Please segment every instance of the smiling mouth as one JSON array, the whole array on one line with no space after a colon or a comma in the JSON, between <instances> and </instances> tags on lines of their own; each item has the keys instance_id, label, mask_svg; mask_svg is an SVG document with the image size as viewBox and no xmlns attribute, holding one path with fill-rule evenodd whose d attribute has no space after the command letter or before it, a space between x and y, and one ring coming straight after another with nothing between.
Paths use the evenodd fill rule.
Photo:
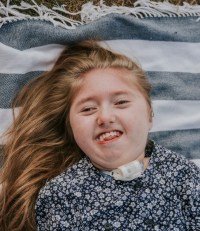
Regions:
<instances>
[{"instance_id":1,"label":"smiling mouth","mask_svg":"<svg viewBox=\"0 0 200 231\"><path fill-rule=\"evenodd\" d=\"M112 131L108 132L102 133L95 139L99 142L102 143L113 140L121 136L122 134L122 132L118 131Z\"/></svg>"}]
</instances>

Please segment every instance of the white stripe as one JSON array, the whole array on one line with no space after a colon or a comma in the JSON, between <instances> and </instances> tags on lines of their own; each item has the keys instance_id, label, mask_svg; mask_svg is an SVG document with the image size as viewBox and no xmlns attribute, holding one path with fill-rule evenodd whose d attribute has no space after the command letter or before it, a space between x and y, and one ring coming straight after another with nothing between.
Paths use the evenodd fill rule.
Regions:
<instances>
[{"instance_id":1,"label":"white stripe","mask_svg":"<svg viewBox=\"0 0 200 231\"><path fill-rule=\"evenodd\" d=\"M107 41L101 44L107 44L103 46L107 46L116 51L122 53L131 58L134 59L140 63L142 67L145 71L160 71L175 72L179 72L200 73L200 43L173 42L167 41L158 41L136 40L111 40Z\"/></svg>"},{"instance_id":2,"label":"white stripe","mask_svg":"<svg viewBox=\"0 0 200 231\"><path fill-rule=\"evenodd\" d=\"M9 127L10 126L12 125L13 117L13 113L12 109L4 109L0 108L0 145L4 143L4 139L3 135L5 135L5 133ZM17 107L14 112L15 114L16 117L19 111Z\"/></svg>"},{"instance_id":3,"label":"white stripe","mask_svg":"<svg viewBox=\"0 0 200 231\"><path fill-rule=\"evenodd\" d=\"M180 100L174 101L176 100L154 100L153 103L154 117L154 121L152 131L167 131L172 130L193 129L199 129L200 127L200 100L196 100L192 101L188 100L189 101Z\"/></svg>"},{"instance_id":4,"label":"white stripe","mask_svg":"<svg viewBox=\"0 0 200 231\"><path fill-rule=\"evenodd\" d=\"M50 70L61 52L62 52L64 46L56 44L52 44L38 47L32 48L22 51L13 48L0 43L0 73L11 74L22 74L33 71L45 71Z\"/></svg>"},{"instance_id":5,"label":"white stripe","mask_svg":"<svg viewBox=\"0 0 200 231\"><path fill-rule=\"evenodd\" d=\"M104 46L108 46L113 49L128 56L133 59L137 60L141 65L145 71L158 71L177 72L181 72L200 73L200 43L173 42L157 41L135 40L113 40L109 41L100 44L104 44ZM9 74L10 73L22 74L27 72L34 71L45 71L50 69L60 53L64 48L64 46L56 44L47 45L28 49L23 51L20 51L0 43L0 72Z\"/></svg>"},{"instance_id":6,"label":"white stripe","mask_svg":"<svg viewBox=\"0 0 200 231\"><path fill-rule=\"evenodd\" d=\"M11 118L13 118L12 111L11 109L1 109L0 107L0 134L1 134L8 128L11 123L13 119Z\"/></svg>"},{"instance_id":7,"label":"white stripe","mask_svg":"<svg viewBox=\"0 0 200 231\"><path fill-rule=\"evenodd\" d=\"M151 132L164 131L174 130L193 129L200 129L200 101L177 101L157 100L153 100L154 116L153 127L151 131ZM0 109L0 136L9 127L12 122L12 110L10 109Z\"/></svg>"},{"instance_id":8,"label":"white stripe","mask_svg":"<svg viewBox=\"0 0 200 231\"><path fill-rule=\"evenodd\" d=\"M190 161L193 161L199 168L200 166L200 159L193 159Z\"/></svg>"},{"instance_id":9,"label":"white stripe","mask_svg":"<svg viewBox=\"0 0 200 231\"><path fill-rule=\"evenodd\" d=\"M1 146L4 142L3 143L3 138L2 136L6 131L11 124L13 119L12 112L12 110L10 109L0 109L0 144Z\"/></svg>"}]
</instances>

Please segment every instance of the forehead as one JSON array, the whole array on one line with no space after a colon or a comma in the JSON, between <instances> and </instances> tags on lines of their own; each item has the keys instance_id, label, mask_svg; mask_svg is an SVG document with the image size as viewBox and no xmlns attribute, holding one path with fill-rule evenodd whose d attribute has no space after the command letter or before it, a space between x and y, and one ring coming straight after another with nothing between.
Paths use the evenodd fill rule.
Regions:
<instances>
[{"instance_id":1,"label":"forehead","mask_svg":"<svg viewBox=\"0 0 200 231\"><path fill-rule=\"evenodd\" d=\"M75 91L74 98L80 100L80 98L84 97L85 98L91 98L100 95L104 96L109 95L131 94L136 93L141 94L141 93L138 88L136 82L137 82L135 77L133 73L132 72L125 69L113 68L107 68L105 69L95 69L88 72L81 77L78 85L77 86L77 90Z\"/></svg>"},{"instance_id":2,"label":"forehead","mask_svg":"<svg viewBox=\"0 0 200 231\"><path fill-rule=\"evenodd\" d=\"M104 69L94 69L90 71L83 75L80 88L87 88L85 87L91 88L92 86L96 88L101 88L105 87L105 89L110 88L117 88L121 86L122 87L135 88L137 83L136 78L132 72L128 70L120 68L106 68Z\"/></svg>"}]
</instances>

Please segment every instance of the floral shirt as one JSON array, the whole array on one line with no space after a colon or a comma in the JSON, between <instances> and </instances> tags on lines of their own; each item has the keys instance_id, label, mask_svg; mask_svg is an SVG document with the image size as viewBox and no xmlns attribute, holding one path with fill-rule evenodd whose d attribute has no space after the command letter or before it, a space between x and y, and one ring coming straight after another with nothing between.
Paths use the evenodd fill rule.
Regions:
<instances>
[{"instance_id":1,"label":"floral shirt","mask_svg":"<svg viewBox=\"0 0 200 231\"><path fill-rule=\"evenodd\" d=\"M115 180L110 176L105 174L94 167L87 158L84 158L63 173L51 180L40 190L36 203L36 219L38 231L80 231L115 230L124 231L128 230L143 231L200 231L200 170L195 164L171 151L155 143L148 167L142 176L136 179L129 181L123 181Z\"/></svg>"}]
</instances>

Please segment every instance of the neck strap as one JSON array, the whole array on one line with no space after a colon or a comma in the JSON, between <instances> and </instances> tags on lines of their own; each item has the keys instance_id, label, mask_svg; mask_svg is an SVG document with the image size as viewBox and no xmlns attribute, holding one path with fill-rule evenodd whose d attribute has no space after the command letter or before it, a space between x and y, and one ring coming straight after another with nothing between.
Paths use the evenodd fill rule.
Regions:
<instances>
[{"instance_id":1,"label":"neck strap","mask_svg":"<svg viewBox=\"0 0 200 231\"><path fill-rule=\"evenodd\" d=\"M132 180L141 176L143 176L142 175L144 171L144 166L143 162L136 160L133 161L127 164L121 166L116 169L115 169L111 171L102 171L106 174L112 176L115 180L128 181Z\"/></svg>"}]
</instances>

